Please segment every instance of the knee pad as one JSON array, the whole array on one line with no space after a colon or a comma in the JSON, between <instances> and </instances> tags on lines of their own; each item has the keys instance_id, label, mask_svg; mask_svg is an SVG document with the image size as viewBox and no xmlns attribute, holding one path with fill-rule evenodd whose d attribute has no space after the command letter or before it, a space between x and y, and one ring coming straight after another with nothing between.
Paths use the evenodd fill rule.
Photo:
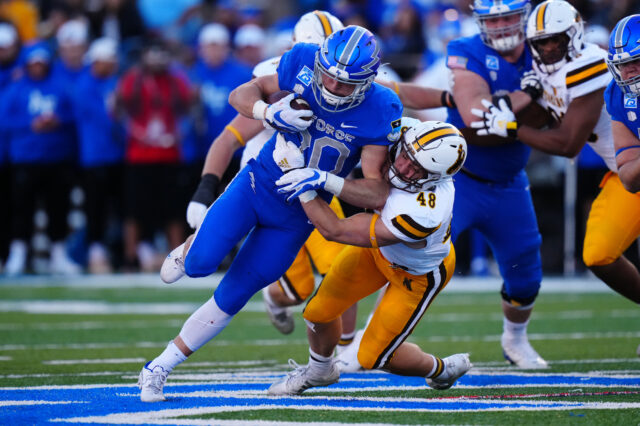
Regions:
<instances>
[{"instance_id":1,"label":"knee pad","mask_svg":"<svg viewBox=\"0 0 640 426\"><path fill-rule=\"evenodd\" d=\"M520 296L516 294L508 294L505 283L502 283L501 294L503 300L515 308L521 310L525 310L529 309L533 306L539 292L540 284L537 285L535 292L535 294L526 296Z\"/></svg>"}]
</instances>

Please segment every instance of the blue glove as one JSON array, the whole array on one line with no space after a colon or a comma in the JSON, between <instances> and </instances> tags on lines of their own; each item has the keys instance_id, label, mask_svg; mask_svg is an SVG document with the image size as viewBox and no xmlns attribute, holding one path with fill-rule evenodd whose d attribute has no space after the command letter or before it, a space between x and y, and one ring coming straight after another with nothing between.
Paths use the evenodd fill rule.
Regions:
<instances>
[{"instance_id":1,"label":"blue glove","mask_svg":"<svg viewBox=\"0 0 640 426\"><path fill-rule=\"evenodd\" d=\"M266 109L264 117L264 122L270 127L278 131L289 132L298 132L306 130L311 124L313 113L311 110L301 110L293 109L290 104L293 99L300 96L292 93L277 102L269 105Z\"/></svg>"},{"instance_id":2,"label":"blue glove","mask_svg":"<svg viewBox=\"0 0 640 426\"><path fill-rule=\"evenodd\" d=\"M307 168L296 169L284 174L281 178L276 181L276 185L280 187L278 190L279 193L286 193L291 192L286 201L291 202L305 192L319 189L323 189L335 195L339 195L344 184L344 179L324 171L307 167Z\"/></svg>"}]
</instances>

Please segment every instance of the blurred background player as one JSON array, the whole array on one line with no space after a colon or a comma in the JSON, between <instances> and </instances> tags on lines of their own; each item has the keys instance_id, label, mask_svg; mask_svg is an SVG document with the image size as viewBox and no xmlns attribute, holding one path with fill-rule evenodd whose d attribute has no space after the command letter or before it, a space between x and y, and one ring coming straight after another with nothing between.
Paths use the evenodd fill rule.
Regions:
<instances>
[{"instance_id":1,"label":"blurred background player","mask_svg":"<svg viewBox=\"0 0 640 426\"><path fill-rule=\"evenodd\" d=\"M148 272L157 270L156 254L151 242L156 230L164 230L170 245L178 244L184 239L185 231L182 219L181 206L186 183L180 180L180 146L181 136L178 126L180 118L188 113L193 101L189 84L184 76L171 67L169 51L162 40L150 39L144 49L139 66L134 67L124 74L119 82L117 97L119 112L126 121L125 186L124 262L127 269L134 270L141 269Z\"/></svg>"},{"instance_id":2,"label":"blurred background player","mask_svg":"<svg viewBox=\"0 0 640 426\"><path fill-rule=\"evenodd\" d=\"M12 240L5 271L9 275L19 275L26 271L28 255L28 243L33 232L33 217L37 204L42 204L48 218L48 237L52 241L50 271L59 274L77 274L82 269L68 257L64 241L68 234L67 217L77 149L71 124L73 120L72 104L64 81L57 79L51 69L52 53L43 41L28 46L24 51L25 74L7 89L3 94L0 110L4 128L9 138L9 157L12 164Z\"/></svg>"},{"instance_id":3,"label":"blurred background player","mask_svg":"<svg viewBox=\"0 0 640 426\"><path fill-rule=\"evenodd\" d=\"M86 56L90 69L74 81L73 99L79 143L79 162L83 172L84 204L87 222L88 264L88 271L92 273L107 273L113 270L113 256L121 253L121 239L117 238L115 244L115 253L110 253L107 247L114 242L109 239L110 224L114 222L120 223L122 217L123 168L125 141L124 129L115 115L115 99L118 80L118 46L115 40L101 37L93 42Z\"/></svg>"},{"instance_id":4,"label":"blurred background player","mask_svg":"<svg viewBox=\"0 0 640 426\"><path fill-rule=\"evenodd\" d=\"M636 303L640 303L640 275L637 269L622 253L640 236L640 224L636 219L640 212L640 196L624 189L617 172L610 116L605 108L603 95L612 78L605 63L607 52L594 44L584 42L583 22L581 16L568 2L561 0L544 1L534 9L527 23L527 38L534 60L534 73L523 77L522 89L551 113L556 120L552 129L542 130L518 124L512 112L507 107L503 110L490 106L490 113L478 112L484 119L472 125L492 134L505 133L495 124L501 121L517 125L517 137L527 145L551 154L574 158L587 142L604 161L609 169L600 185L601 190L591 207L587 224L583 254L584 261L591 271L613 289Z\"/></svg>"},{"instance_id":5,"label":"blurred background player","mask_svg":"<svg viewBox=\"0 0 640 426\"><path fill-rule=\"evenodd\" d=\"M341 334L340 316L354 303L386 286L386 290L377 305L360 341L357 357L364 369L383 369L395 374L425 377L428 385L436 389L447 389L472 367L467 354L457 354L441 359L424 352L416 345L405 341L436 297L452 277L455 267L455 252L449 236L455 192L452 177L463 165L466 155L466 143L460 132L452 125L435 121L421 122L414 119L403 118L401 139L389 149L388 160L382 171L392 187L383 208L371 213L361 213L341 220L315 192L316 186L305 184L311 176L328 174L311 168L293 170L277 181L282 191L292 192L291 197L304 196L302 204L306 214L323 236L330 240L348 244L337 258L304 311L310 348L308 365L300 367L290 361L296 368L283 379L271 385L268 391L270 395L298 395L309 387L324 386L337 382L340 375L332 356ZM354 181L345 181L346 189Z\"/></svg>"}]
</instances>

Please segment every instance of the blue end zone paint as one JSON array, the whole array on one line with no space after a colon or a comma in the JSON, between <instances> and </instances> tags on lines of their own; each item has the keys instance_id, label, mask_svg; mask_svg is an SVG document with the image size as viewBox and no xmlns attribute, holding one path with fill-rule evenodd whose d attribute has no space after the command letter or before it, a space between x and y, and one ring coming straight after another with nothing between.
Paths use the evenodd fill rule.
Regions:
<instances>
[{"instance_id":1,"label":"blue end zone paint","mask_svg":"<svg viewBox=\"0 0 640 426\"><path fill-rule=\"evenodd\" d=\"M584 405L580 402L562 401L530 401L462 400L458 399L444 400L432 400L427 398L436 398L442 395L427 388L423 379L395 376L378 372L361 374L343 374L343 381L329 388L334 390L344 389L349 393L361 388L375 388L402 387L425 390L425 399L406 399L398 398L382 400L337 396L329 398L309 393L307 397L285 398L266 398L267 383L247 383L171 385L171 378L165 392L169 397L166 402L150 404L139 402L137 387L129 386L102 387L79 389L61 387L60 389L0 389L0 424L14 424L17 419L23 424L41 424L51 419L94 416L103 416L116 413L137 413L169 409L224 406L247 407L270 404L282 407L306 406L339 409L359 409L382 408L392 410L456 410L467 411L528 408L536 407L550 409L580 408ZM591 386L640 388L640 377L614 377L579 375L528 375L506 374L495 375L473 374L461 378L456 386L483 387L510 386L558 386L581 387ZM2 401L43 401L37 405L17 405L1 406ZM261 394L254 397L229 397L229 392L255 392ZM212 392L213 396L188 396L195 392ZM72 401L68 404L47 404L47 402ZM261 380L272 381L269 377L260 376ZM224 396L215 396L215 392L225 392Z\"/></svg>"}]
</instances>

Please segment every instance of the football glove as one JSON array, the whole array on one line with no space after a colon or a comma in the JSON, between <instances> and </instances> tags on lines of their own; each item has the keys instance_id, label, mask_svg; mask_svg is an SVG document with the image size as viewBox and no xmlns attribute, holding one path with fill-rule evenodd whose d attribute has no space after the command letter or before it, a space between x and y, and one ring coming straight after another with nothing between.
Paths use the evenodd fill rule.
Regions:
<instances>
[{"instance_id":1,"label":"football glove","mask_svg":"<svg viewBox=\"0 0 640 426\"><path fill-rule=\"evenodd\" d=\"M509 108L505 100L501 98L498 102L498 106L493 105L490 101L482 98L482 104L488 111L481 110L476 108L471 108L471 112L482 120L472 122L471 127L477 129L477 134L483 136L492 134L504 137L516 137L518 126L514 113Z\"/></svg>"},{"instance_id":2,"label":"football glove","mask_svg":"<svg viewBox=\"0 0 640 426\"><path fill-rule=\"evenodd\" d=\"M520 81L520 89L527 94L534 100L538 99L542 95L543 89L541 82L538 76L535 71L531 70L523 74L523 76Z\"/></svg>"},{"instance_id":3,"label":"football glove","mask_svg":"<svg viewBox=\"0 0 640 426\"><path fill-rule=\"evenodd\" d=\"M274 161L283 172L287 172L293 169L301 168L305 166L305 160L303 154L295 143L286 140L281 134L277 134L275 147L272 154Z\"/></svg>"},{"instance_id":4,"label":"football glove","mask_svg":"<svg viewBox=\"0 0 640 426\"><path fill-rule=\"evenodd\" d=\"M216 198L217 193L217 189L219 185L219 179L216 175L208 173L202 176L198 186L192 197L187 209L186 216L187 222L192 229L197 229L203 221L208 208Z\"/></svg>"},{"instance_id":5,"label":"football glove","mask_svg":"<svg viewBox=\"0 0 640 426\"><path fill-rule=\"evenodd\" d=\"M339 195L344 184L344 179L335 175L317 169L309 168L302 168L293 170L285 174L276 181L276 185L280 187L278 190L279 193L291 193L287 198L287 202L291 202L305 192L319 189L323 189L336 195Z\"/></svg>"},{"instance_id":6,"label":"football glove","mask_svg":"<svg viewBox=\"0 0 640 426\"><path fill-rule=\"evenodd\" d=\"M196 229L200 226L204 219L208 206L204 204L194 201L190 201L187 208L186 215L187 222L192 229Z\"/></svg>"},{"instance_id":7,"label":"football glove","mask_svg":"<svg viewBox=\"0 0 640 426\"><path fill-rule=\"evenodd\" d=\"M269 127L281 132L299 132L307 129L311 124L312 120L308 119L313 116L312 110L297 110L292 108L290 104L293 99L300 96L292 93L277 102L267 106L264 118L265 127Z\"/></svg>"}]
</instances>

